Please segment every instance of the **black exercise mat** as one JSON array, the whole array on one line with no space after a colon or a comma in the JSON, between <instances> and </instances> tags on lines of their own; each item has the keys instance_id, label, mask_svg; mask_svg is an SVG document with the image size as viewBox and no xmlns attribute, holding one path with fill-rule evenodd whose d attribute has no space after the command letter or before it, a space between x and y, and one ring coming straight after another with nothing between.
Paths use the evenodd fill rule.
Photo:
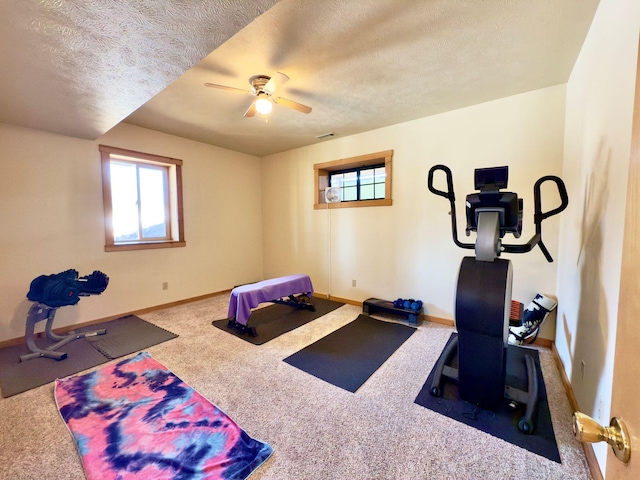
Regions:
<instances>
[{"instance_id":1,"label":"black exercise mat","mask_svg":"<svg viewBox=\"0 0 640 480\"><path fill-rule=\"evenodd\" d=\"M285 362L327 382L354 393L417 329L404 325L377 320L366 315L361 315L355 320L290 356L284 359Z\"/></svg>"},{"instance_id":2,"label":"black exercise mat","mask_svg":"<svg viewBox=\"0 0 640 480\"><path fill-rule=\"evenodd\" d=\"M58 361L54 359L41 357L22 362L19 357L30 352L25 343L0 349L0 385L3 397L9 397L51 382L58 378L65 377L96 366L115 358L121 357L177 337L178 336L135 316L131 315L117 319L76 329L77 333L105 328L106 334L99 336L77 339L61 347L59 351L67 353L67 359ZM41 349L56 343L44 336L36 338L35 342Z\"/></svg>"},{"instance_id":3,"label":"black exercise mat","mask_svg":"<svg viewBox=\"0 0 640 480\"><path fill-rule=\"evenodd\" d=\"M512 345L507 346L507 385L526 391L526 371L524 356L527 352L534 360L538 375L538 405L537 422L533 433L527 436L519 431L518 424L524 413L524 405L514 410L509 408L507 399L497 412L482 409L459 398L456 383L447 379L442 382L442 397L433 397L430 392L432 379L434 374L433 370L416 398L415 403L458 421L556 462L561 463L550 414L545 385L541 370L538 352L534 349ZM451 342L456 335L454 332L447 343Z\"/></svg>"},{"instance_id":4,"label":"black exercise mat","mask_svg":"<svg viewBox=\"0 0 640 480\"><path fill-rule=\"evenodd\" d=\"M254 337L235 328L228 327L228 319L214 320L212 325L255 345L261 345L283 334L293 330L322 316L344 305L342 303L316 297L311 297L310 302L315 308L315 312L280 304L275 304L254 310L249 317L248 324L251 327L255 328L258 336Z\"/></svg>"}]
</instances>

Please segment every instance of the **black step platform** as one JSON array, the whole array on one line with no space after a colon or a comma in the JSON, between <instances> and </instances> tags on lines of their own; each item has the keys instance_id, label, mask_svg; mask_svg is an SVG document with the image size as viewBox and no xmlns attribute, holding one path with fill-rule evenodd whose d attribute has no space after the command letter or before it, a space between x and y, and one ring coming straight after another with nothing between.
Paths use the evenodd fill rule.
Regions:
<instances>
[{"instance_id":1,"label":"black step platform","mask_svg":"<svg viewBox=\"0 0 640 480\"><path fill-rule=\"evenodd\" d=\"M421 324L423 320L422 315L424 311L423 306L418 310L399 308L394 306L393 302L383 300L375 298L371 298L363 301L363 313L368 315L380 312L397 315L403 317L409 324L417 326Z\"/></svg>"}]
</instances>

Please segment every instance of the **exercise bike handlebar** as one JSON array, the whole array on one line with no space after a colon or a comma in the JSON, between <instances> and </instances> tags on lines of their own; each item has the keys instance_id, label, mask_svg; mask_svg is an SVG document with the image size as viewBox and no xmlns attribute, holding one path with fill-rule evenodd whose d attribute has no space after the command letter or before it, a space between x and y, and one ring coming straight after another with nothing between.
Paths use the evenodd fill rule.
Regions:
<instances>
[{"instance_id":1,"label":"exercise bike handlebar","mask_svg":"<svg viewBox=\"0 0 640 480\"><path fill-rule=\"evenodd\" d=\"M568 205L568 194L564 182L559 177L550 175L539 178L534 185L535 216L534 220L538 226L543 220L562 212ZM547 181L553 181L557 186L561 201L561 206L547 212L542 212L541 207L541 199L540 186Z\"/></svg>"},{"instance_id":2,"label":"exercise bike handlebar","mask_svg":"<svg viewBox=\"0 0 640 480\"><path fill-rule=\"evenodd\" d=\"M475 244L471 243L460 242L457 233L457 226L455 202L455 195L453 187L453 180L451 171L446 165L435 165L429 170L428 177L428 189L435 194L449 199L451 211L450 214L451 218L452 234L453 241L458 247L468 249L475 249ZM447 182L447 192L436 189L433 184L434 173L439 170L443 171L445 173Z\"/></svg>"},{"instance_id":3,"label":"exercise bike handlebar","mask_svg":"<svg viewBox=\"0 0 640 480\"><path fill-rule=\"evenodd\" d=\"M563 211L568 207L568 194L564 183L558 176L544 176L537 180L534 186L534 198L535 206L534 221L536 228L536 234L540 237L538 244L541 250L549 263L553 262L553 259L547 249L542 240L542 228L541 230L542 221ZM547 181L553 181L556 185L561 201L560 206L547 212L542 212L540 186Z\"/></svg>"},{"instance_id":4,"label":"exercise bike handlebar","mask_svg":"<svg viewBox=\"0 0 640 480\"><path fill-rule=\"evenodd\" d=\"M543 176L534 183L534 222L536 230L534 235L524 244L501 244L501 251L509 253L526 253L531 251L537 244L548 262L553 262L553 259L542 240L542 221L565 210L568 205L568 197L566 188L564 182L558 176ZM431 192L437 195L445 197L449 200L451 208L451 213L452 235L454 243L461 248L474 249L476 244L459 242L457 234L457 223L455 205L455 196L453 188L453 182L451 170L446 165L435 165L429 170L428 177L428 187ZM547 181L551 181L555 183L561 200L560 206L546 212L542 212L541 199L541 185ZM437 170L445 172L447 183L447 192L436 189L433 184L434 175Z\"/></svg>"}]
</instances>

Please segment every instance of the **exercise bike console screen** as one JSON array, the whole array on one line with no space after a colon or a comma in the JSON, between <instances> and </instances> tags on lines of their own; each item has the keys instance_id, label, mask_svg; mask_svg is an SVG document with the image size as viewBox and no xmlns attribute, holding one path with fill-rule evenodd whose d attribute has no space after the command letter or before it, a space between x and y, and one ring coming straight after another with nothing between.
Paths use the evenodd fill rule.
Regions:
<instances>
[{"instance_id":1,"label":"exercise bike console screen","mask_svg":"<svg viewBox=\"0 0 640 480\"><path fill-rule=\"evenodd\" d=\"M507 187L508 179L508 167L495 167L492 168L475 169L475 188L481 192L467 195L466 200L466 218L467 222L466 235L469 236L470 232L478 230L479 217L482 212L494 212L499 214L499 234L501 239L507 233L511 233L519 239L522 229L522 220L523 202L514 192L501 192L500 189Z\"/></svg>"}]
</instances>

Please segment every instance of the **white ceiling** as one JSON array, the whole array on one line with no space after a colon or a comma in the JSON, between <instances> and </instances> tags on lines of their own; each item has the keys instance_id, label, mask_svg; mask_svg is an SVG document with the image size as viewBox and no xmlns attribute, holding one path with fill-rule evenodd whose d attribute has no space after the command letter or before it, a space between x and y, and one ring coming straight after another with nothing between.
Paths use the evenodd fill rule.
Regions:
<instances>
[{"instance_id":1,"label":"white ceiling","mask_svg":"<svg viewBox=\"0 0 640 480\"><path fill-rule=\"evenodd\" d=\"M0 66L0 121L93 140L121 121L246 153L262 156L318 142L316 136L330 132L345 136L557 84L566 83L599 3L595 0L229 0L174 1L170 0L0 0ZM205 81L249 90L248 78L257 74L272 75L279 70L292 78L275 94L314 108L308 115L276 105L267 122L263 116L242 117L254 97L204 87Z\"/></svg>"}]
</instances>

